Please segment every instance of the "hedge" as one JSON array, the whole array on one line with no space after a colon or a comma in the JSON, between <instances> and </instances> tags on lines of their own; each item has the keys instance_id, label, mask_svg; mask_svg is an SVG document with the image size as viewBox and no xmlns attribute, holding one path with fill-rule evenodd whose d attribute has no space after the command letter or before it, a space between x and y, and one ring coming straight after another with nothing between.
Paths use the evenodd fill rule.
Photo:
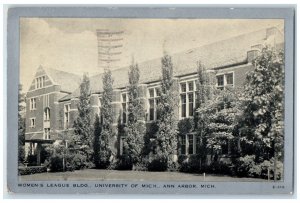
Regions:
<instances>
[{"instance_id":1,"label":"hedge","mask_svg":"<svg viewBox=\"0 0 300 203\"><path fill-rule=\"evenodd\" d=\"M47 172L47 170L46 166L30 166L28 167L19 167L18 170L18 174L21 175L28 175L32 174L39 173Z\"/></svg>"}]
</instances>

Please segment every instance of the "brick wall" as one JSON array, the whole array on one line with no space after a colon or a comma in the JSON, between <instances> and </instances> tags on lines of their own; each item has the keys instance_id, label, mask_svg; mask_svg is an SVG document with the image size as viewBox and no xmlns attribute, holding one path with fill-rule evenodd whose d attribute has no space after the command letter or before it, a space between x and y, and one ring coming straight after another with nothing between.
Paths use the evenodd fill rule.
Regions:
<instances>
[{"instance_id":1,"label":"brick wall","mask_svg":"<svg viewBox=\"0 0 300 203\"><path fill-rule=\"evenodd\" d=\"M215 74L224 74L232 72L234 73L234 86L237 87L243 87L246 80L247 73L250 71L254 70L254 68L252 64L248 63L248 64L236 66L226 68L218 70L215 71Z\"/></svg>"}]
</instances>

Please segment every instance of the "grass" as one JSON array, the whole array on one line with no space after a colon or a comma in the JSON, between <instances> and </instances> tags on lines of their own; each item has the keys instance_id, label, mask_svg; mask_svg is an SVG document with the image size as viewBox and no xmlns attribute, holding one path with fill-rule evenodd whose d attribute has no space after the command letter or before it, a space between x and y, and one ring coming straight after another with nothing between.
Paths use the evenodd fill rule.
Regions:
<instances>
[{"instance_id":1,"label":"grass","mask_svg":"<svg viewBox=\"0 0 300 203\"><path fill-rule=\"evenodd\" d=\"M20 176L20 180L25 181L59 181L63 180L68 181L83 181L89 180L93 181L104 180L114 180L147 181L191 181L200 182L204 181L217 182L228 182L226 181L235 182L261 182L268 181L263 179L247 178L242 178L218 175L206 174L205 179L203 174L195 174L175 172L165 172L131 171L103 170L95 169L86 169L84 170L79 170L72 172L43 173L28 175Z\"/></svg>"}]
</instances>

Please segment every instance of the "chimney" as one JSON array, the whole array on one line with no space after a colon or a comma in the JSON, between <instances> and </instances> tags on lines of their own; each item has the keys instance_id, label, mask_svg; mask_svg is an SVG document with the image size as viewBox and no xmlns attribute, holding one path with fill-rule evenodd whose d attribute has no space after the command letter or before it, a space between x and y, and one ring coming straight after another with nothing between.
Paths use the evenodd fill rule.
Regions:
<instances>
[{"instance_id":1,"label":"chimney","mask_svg":"<svg viewBox=\"0 0 300 203\"><path fill-rule=\"evenodd\" d=\"M274 36L276 34L277 30L277 28L273 27L269 28L267 28L266 31L266 38L267 40L270 36Z\"/></svg>"},{"instance_id":2,"label":"chimney","mask_svg":"<svg viewBox=\"0 0 300 203\"><path fill-rule=\"evenodd\" d=\"M247 59L248 63L252 63L252 62L258 55L259 54L259 50L255 49L248 51L247 54Z\"/></svg>"}]
</instances>

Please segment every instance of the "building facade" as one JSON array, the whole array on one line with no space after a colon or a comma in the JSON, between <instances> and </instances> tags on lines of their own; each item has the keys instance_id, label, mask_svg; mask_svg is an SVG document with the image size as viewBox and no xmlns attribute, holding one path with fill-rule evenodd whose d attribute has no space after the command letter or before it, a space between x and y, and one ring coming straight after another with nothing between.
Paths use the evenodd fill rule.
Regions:
<instances>
[{"instance_id":1,"label":"building facade","mask_svg":"<svg viewBox=\"0 0 300 203\"><path fill-rule=\"evenodd\" d=\"M222 89L227 86L236 87L242 87L246 78L247 73L254 69L252 62L254 58L258 55L261 49L264 45L283 47L283 42L284 38L279 29L272 27L249 33L189 50L179 53L171 55L174 68L174 76L179 85L179 99L178 120L193 117L196 100L197 64L198 60L206 67L208 72L215 78L215 84L218 89ZM40 155L41 146L46 143L52 143L57 140L63 139L66 133L72 131L72 127L77 115L77 108L79 93L80 76L53 69L40 66L37 70L35 77L26 96L26 132L25 136L26 144L26 154L37 154L37 165L42 162ZM157 105L160 95L159 91L161 74L161 59L153 59L139 64L140 74L139 97L144 101L145 115L145 121L147 128L147 132L151 132L152 123L157 120ZM112 76L114 80L113 111L114 109L114 125L117 126L119 119L123 123L127 122L127 117L128 97L127 93L128 77L128 67L112 70ZM101 110L102 82L102 73L94 76L90 77L92 115L99 114ZM193 154L197 153L197 140L194 134L188 134L180 137L180 146L178 149L178 154ZM111 146L115 155L122 154L122 135L119 135L111 140Z\"/></svg>"}]
</instances>

